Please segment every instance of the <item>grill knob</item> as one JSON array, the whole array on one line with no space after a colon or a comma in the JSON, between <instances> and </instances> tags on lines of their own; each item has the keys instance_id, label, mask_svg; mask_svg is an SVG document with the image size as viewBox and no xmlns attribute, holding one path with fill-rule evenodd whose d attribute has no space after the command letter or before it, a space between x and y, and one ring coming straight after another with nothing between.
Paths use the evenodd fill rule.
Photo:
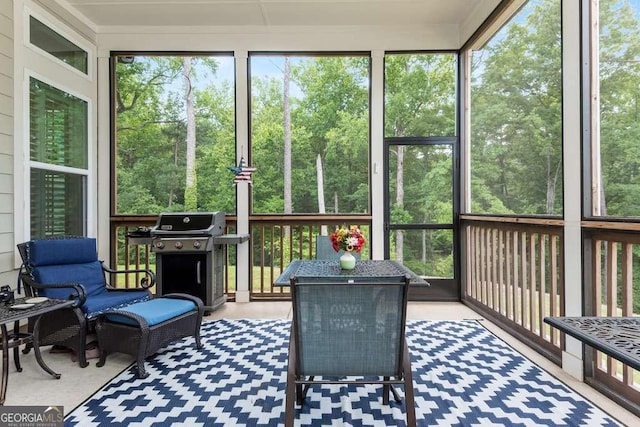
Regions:
<instances>
[{"instance_id":1,"label":"grill knob","mask_svg":"<svg viewBox=\"0 0 640 427\"><path fill-rule=\"evenodd\" d=\"M181 241L177 241L175 244L176 249L181 249L183 247L183 243Z\"/></svg>"},{"instance_id":2,"label":"grill knob","mask_svg":"<svg viewBox=\"0 0 640 427\"><path fill-rule=\"evenodd\" d=\"M197 240L193 242L193 247L197 249L199 249L201 246L201 242Z\"/></svg>"},{"instance_id":3,"label":"grill knob","mask_svg":"<svg viewBox=\"0 0 640 427\"><path fill-rule=\"evenodd\" d=\"M163 249L165 246L164 242L161 241L156 243L156 247L159 249Z\"/></svg>"}]
</instances>

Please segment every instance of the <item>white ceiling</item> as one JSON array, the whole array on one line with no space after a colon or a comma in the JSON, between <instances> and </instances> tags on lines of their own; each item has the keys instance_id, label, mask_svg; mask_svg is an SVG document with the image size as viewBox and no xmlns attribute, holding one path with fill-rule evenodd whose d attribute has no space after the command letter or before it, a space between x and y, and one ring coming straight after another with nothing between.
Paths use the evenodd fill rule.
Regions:
<instances>
[{"instance_id":1,"label":"white ceiling","mask_svg":"<svg viewBox=\"0 0 640 427\"><path fill-rule=\"evenodd\" d=\"M96 27L125 26L255 26L261 27L290 26L419 26L442 25L462 27L472 22L482 22L501 0L56 0L72 12L78 12Z\"/></svg>"}]
</instances>

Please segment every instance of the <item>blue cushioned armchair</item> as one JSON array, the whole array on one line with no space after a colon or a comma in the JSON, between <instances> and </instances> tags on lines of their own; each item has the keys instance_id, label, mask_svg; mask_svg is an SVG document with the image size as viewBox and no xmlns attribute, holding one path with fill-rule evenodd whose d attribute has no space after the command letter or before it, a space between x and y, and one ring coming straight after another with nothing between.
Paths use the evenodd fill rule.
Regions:
<instances>
[{"instance_id":1,"label":"blue cushioned armchair","mask_svg":"<svg viewBox=\"0 0 640 427\"><path fill-rule=\"evenodd\" d=\"M80 366L87 366L85 354L86 335L93 327L93 321L104 311L120 308L133 303L149 299L152 295L147 289L155 284L155 277L152 271L144 269L126 270L114 270L107 267L97 258L96 240L92 238L75 237L34 240L19 244L18 248L23 261L23 268L20 274L20 279L25 288L24 292L26 296L39 296L64 299L75 299L76 303L70 310L61 310L48 314L48 318L40 321L40 345L59 345L71 348L77 352ZM107 283L107 274L139 273L143 275L140 288L116 289Z\"/></svg>"}]
</instances>

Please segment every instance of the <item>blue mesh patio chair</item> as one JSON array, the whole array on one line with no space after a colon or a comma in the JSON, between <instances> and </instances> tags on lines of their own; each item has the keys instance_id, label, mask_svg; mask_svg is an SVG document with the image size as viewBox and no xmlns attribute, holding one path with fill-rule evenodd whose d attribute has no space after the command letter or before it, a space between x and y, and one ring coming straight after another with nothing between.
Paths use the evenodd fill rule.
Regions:
<instances>
[{"instance_id":1,"label":"blue mesh patio chair","mask_svg":"<svg viewBox=\"0 0 640 427\"><path fill-rule=\"evenodd\" d=\"M334 250L329 236L323 235L316 235L316 260L339 260L340 256L344 254L344 249L337 252ZM362 259L361 258L361 253L353 252L354 257L358 260Z\"/></svg>"},{"instance_id":2,"label":"blue mesh patio chair","mask_svg":"<svg viewBox=\"0 0 640 427\"><path fill-rule=\"evenodd\" d=\"M106 266L97 258L96 239L80 237L67 237L33 240L17 245L23 262L20 274L20 281L24 286L25 295L31 297L44 297L76 300L74 305L71 309L60 310L47 314L47 319L40 319L40 346L55 345L70 348L77 353L80 367L87 366L85 350L87 332L93 331L93 324L98 315L107 310L116 309L137 302L149 299L152 293L147 289L155 284L155 277L152 271L144 269L122 270L113 270ZM137 288L117 289L107 283L107 274L126 274L128 273L142 274L141 285ZM34 328L30 322L29 329ZM30 351L28 346L24 351Z\"/></svg>"},{"instance_id":3,"label":"blue mesh patio chair","mask_svg":"<svg viewBox=\"0 0 640 427\"><path fill-rule=\"evenodd\" d=\"M302 405L310 386L316 384L381 384L383 404L388 404L391 393L399 403L401 399L392 385L403 385L407 425L415 425L414 395L409 353L405 338L406 309L410 280L409 276L353 278L349 281L343 278L294 277L290 280L293 309L293 317L290 337L286 395L285 426L293 426L295 418L295 404Z\"/></svg>"}]
</instances>

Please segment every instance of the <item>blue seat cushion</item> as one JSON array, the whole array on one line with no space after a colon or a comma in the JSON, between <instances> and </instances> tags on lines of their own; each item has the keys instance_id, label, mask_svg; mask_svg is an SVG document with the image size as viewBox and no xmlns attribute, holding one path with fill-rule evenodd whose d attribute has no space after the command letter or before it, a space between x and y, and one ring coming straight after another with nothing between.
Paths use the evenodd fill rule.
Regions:
<instances>
[{"instance_id":1,"label":"blue seat cushion","mask_svg":"<svg viewBox=\"0 0 640 427\"><path fill-rule=\"evenodd\" d=\"M105 291L106 284L101 263L97 261L76 264L46 265L35 267L33 270L33 276L36 282L43 284L60 284L77 283L83 286L88 298L98 295ZM58 298L67 299L73 290L68 288L66 289L47 289L41 292L45 296L53 298Z\"/></svg>"},{"instance_id":2,"label":"blue seat cushion","mask_svg":"<svg viewBox=\"0 0 640 427\"><path fill-rule=\"evenodd\" d=\"M136 314L145 319L150 327L176 317L188 312L196 310L196 305L193 301L170 298L159 298L130 305L121 309L125 311ZM105 315L109 321L137 326L137 322L124 316L113 314Z\"/></svg>"},{"instance_id":3,"label":"blue seat cushion","mask_svg":"<svg viewBox=\"0 0 640 427\"><path fill-rule=\"evenodd\" d=\"M104 311L115 309L121 309L126 306L148 300L151 296L150 292L145 290L139 291L107 291L105 288L104 292L93 296L87 299L85 303L81 308L87 318L92 319L96 317Z\"/></svg>"},{"instance_id":4,"label":"blue seat cushion","mask_svg":"<svg viewBox=\"0 0 640 427\"><path fill-rule=\"evenodd\" d=\"M31 267L36 267L48 265L80 264L98 261L96 239L94 238L69 238L67 239L51 239L33 240L29 242L27 248L29 259L29 263Z\"/></svg>"}]
</instances>

